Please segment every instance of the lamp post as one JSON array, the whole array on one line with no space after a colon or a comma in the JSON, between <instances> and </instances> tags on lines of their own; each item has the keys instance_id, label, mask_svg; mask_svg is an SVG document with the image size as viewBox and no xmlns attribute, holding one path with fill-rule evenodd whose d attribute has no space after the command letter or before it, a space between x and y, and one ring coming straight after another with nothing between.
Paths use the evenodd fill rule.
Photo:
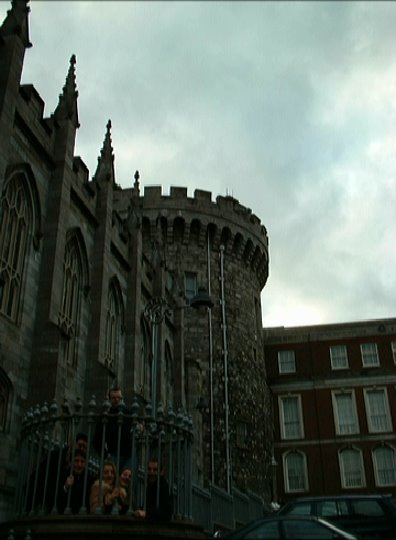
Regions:
<instances>
[{"instance_id":1,"label":"lamp post","mask_svg":"<svg viewBox=\"0 0 396 540\"><path fill-rule=\"evenodd\" d=\"M272 457L271 463L272 471L272 497L275 501L277 497L277 468L278 464L273 455Z\"/></svg>"}]
</instances>

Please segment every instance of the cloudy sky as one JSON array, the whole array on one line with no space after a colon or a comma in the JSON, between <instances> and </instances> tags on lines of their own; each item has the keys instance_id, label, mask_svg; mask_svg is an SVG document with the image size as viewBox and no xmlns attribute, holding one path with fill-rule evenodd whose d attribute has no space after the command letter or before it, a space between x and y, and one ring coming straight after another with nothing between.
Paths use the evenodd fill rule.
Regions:
<instances>
[{"instance_id":1,"label":"cloudy sky","mask_svg":"<svg viewBox=\"0 0 396 540\"><path fill-rule=\"evenodd\" d=\"M286 326L396 317L396 2L146 2L86 1L54 2L31 0L30 39L34 46L26 52L23 83L32 83L46 103L45 116L49 116L56 106L68 70L70 55L76 54L80 128L76 148L93 175L104 136L107 119L111 119L117 183L131 188L135 169L140 170L142 186L160 184L167 195L171 186L186 186L191 197L195 188L211 191L213 196L230 194L259 217L267 229L270 242L270 275L262 295L263 326ZM0 0L1 21L12 2Z\"/></svg>"}]
</instances>

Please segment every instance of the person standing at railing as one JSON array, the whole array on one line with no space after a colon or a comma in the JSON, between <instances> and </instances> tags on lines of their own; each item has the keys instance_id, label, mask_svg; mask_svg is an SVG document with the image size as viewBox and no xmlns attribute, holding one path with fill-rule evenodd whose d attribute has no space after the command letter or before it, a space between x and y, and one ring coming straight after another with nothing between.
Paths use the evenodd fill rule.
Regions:
<instances>
[{"instance_id":1,"label":"person standing at railing","mask_svg":"<svg viewBox=\"0 0 396 540\"><path fill-rule=\"evenodd\" d=\"M164 475L164 471L162 469L159 475L159 464L157 459L153 458L148 461L147 474L146 505L145 510L141 509L135 512L136 517L146 518L147 520L154 521L171 521L173 510L172 500L170 494L169 485Z\"/></svg>"},{"instance_id":2,"label":"person standing at railing","mask_svg":"<svg viewBox=\"0 0 396 540\"><path fill-rule=\"evenodd\" d=\"M126 501L127 497L127 492L121 484L117 488L117 475L116 468L113 462L109 461L104 463L102 474L102 478L95 481L91 487L90 496L90 509L91 513L102 512L108 514L112 512L114 503L117 503L120 507L120 502L122 503Z\"/></svg>"},{"instance_id":3,"label":"person standing at railing","mask_svg":"<svg viewBox=\"0 0 396 540\"><path fill-rule=\"evenodd\" d=\"M103 422L104 417L99 418L95 428L94 441L94 448L101 457L103 452L104 460L112 460L120 471L125 465L129 464L131 452L131 440L130 436L131 420L130 416L128 416L130 412L126 406L123 399L122 390L117 387L113 387L109 392L110 408L108 412L107 422ZM103 442L103 434L105 428L104 448L102 448Z\"/></svg>"},{"instance_id":4,"label":"person standing at railing","mask_svg":"<svg viewBox=\"0 0 396 540\"><path fill-rule=\"evenodd\" d=\"M81 451L85 454L87 450L87 434L80 432L76 435L74 444L66 444L61 448L53 448L48 454L44 456L38 467L37 472L34 470L29 481L28 494L28 501L27 505L28 509L40 507L42 505L45 480L47 477L47 481L44 505L44 511L51 512L57 497L56 490L58 473L60 478L60 483L65 475L70 469L73 457L73 451ZM36 487L35 500L33 501L33 493L35 483ZM37 483L35 477L37 473Z\"/></svg>"},{"instance_id":5,"label":"person standing at railing","mask_svg":"<svg viewBox=\"0 0 396 540\"><path fill-rule=\"evenodd\" d=\"M58 511L60 514L67 513L77 514L83 506L89 511L89 495L93 481L92 475L88 472L86 489L84 491L85 483L85 472L87 464L85 453L77 449L74 453L74 459L72 465L60 479L60 483L58 495Z\"/></svg>"},{"instance_id":6,"label":"person standing at railing","mask_svg":"<svg viewBox=\"0 0 396 540\"><path fill-rule=\"evenodd\" d=\"M132 470L128 465L122 469L119 478L120 495L118 499L119 509L119 514L126 514L128 510L130 505L134 506L134 501L133 492L131 496L132 486Z\"/></svg>"}]
</instances>

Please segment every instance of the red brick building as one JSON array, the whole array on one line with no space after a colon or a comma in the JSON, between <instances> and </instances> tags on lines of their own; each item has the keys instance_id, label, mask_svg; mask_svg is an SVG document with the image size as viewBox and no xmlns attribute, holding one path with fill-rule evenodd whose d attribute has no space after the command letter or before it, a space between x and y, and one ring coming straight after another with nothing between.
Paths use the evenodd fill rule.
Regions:
<instances>
[{"instance_id":1,"label":"red brick building","mask_svg":"<svg viewBox=\"0 0 396 540\"><path fill-rule=\"evenodd\" d=\"M396 318L361 322L288 328L265 328L265 352L268 381L273 392L274 414L274 434L273 491L278 498L286 501L297 496L350 493L390 493L396 498Z\"/></svg>"}]
</instances>

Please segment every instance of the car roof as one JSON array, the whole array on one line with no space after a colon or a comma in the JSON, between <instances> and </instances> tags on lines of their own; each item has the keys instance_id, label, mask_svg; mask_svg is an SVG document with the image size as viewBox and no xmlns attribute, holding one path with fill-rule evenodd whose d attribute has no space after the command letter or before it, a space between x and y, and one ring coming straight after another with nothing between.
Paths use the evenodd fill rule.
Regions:
<instances>
[{"instance_id":1,"label":"car roof","mask_svg":"<svg viewBox=\"0 0 396 540\"><path fill-rule=\"evenodd\" d=\"M326 525L335 532L340 531L345 534L350 536L352 538L356 537L351 533L340 529L332 523L325 518L319 516L305 515L296 515L290 516L289 514L283 515L274 512L254 520L244 525L233 531L229 531L224 537L224 540L232 539L233 537L237 537L243 529L249 530L254 529L255 526L268 521L290 521L288 520L297 521L311 521L321 523Z\"/></svg>"},{"instance_id":2,"label":"car roof","mask_svg":"<svg viewBox=\"0 0 396 540\"><path fill-rule=\"evenodd\" d=\"M331 495L315 496L311 496L299 497L289 501L285 504L297 502L305 502L326 500L343 499L357 499L355 498L364 499L376 499L389 498L392 496L387 494L346 494L344 495Z\"/></svg>"}]
</instances>

